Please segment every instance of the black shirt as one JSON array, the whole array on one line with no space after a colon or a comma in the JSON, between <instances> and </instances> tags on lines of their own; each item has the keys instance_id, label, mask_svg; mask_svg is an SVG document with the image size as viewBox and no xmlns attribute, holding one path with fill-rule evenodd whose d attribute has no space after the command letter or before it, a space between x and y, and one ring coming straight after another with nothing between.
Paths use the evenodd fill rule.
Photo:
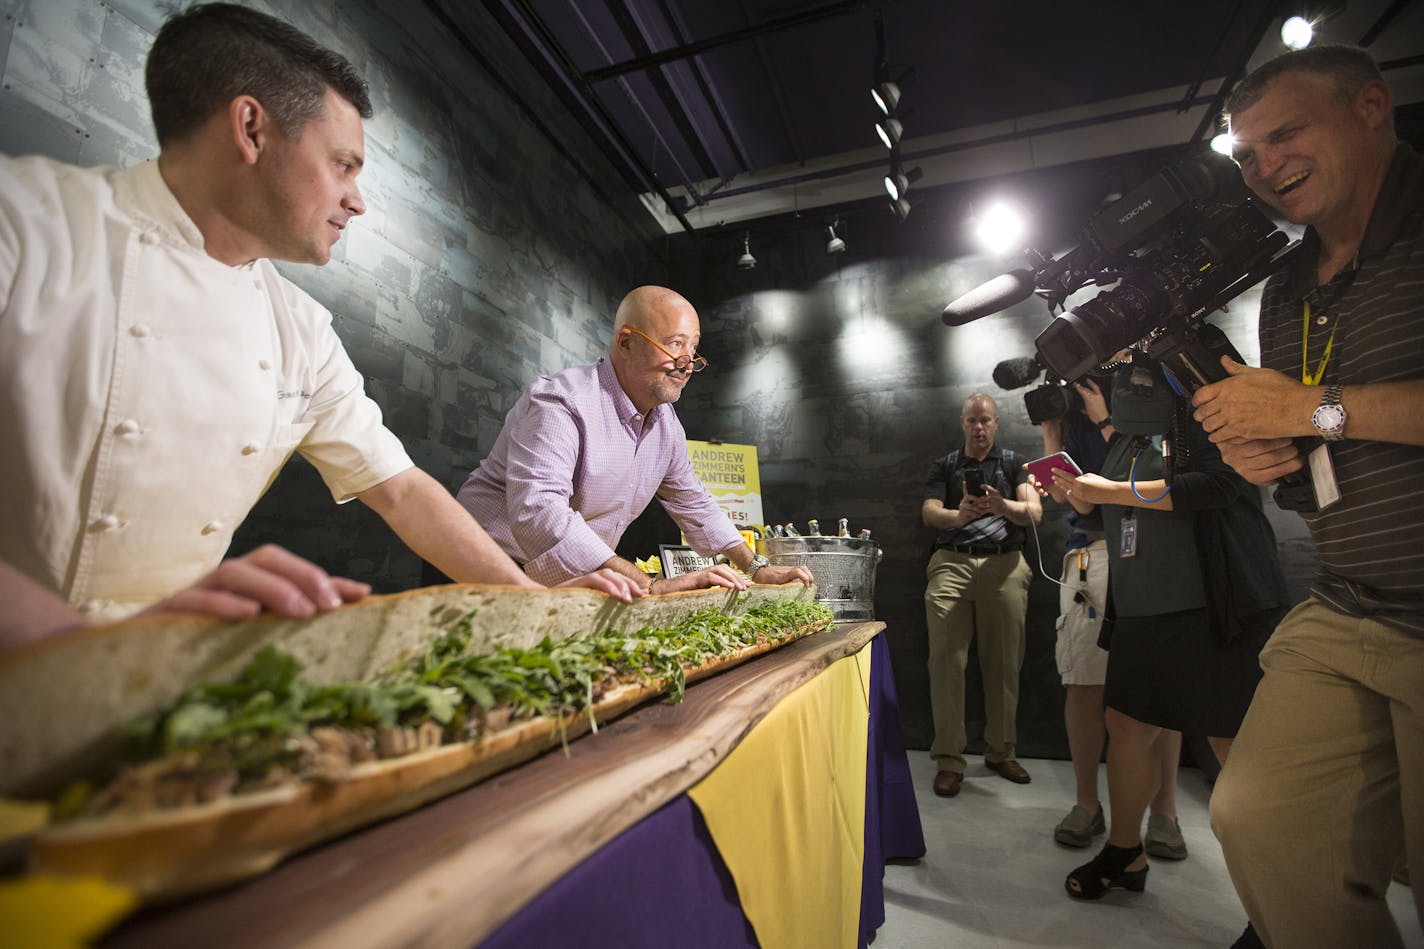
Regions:
<instances>
[{"instance_id":1,"label":"black shirt","mask_svg":"<svg viewBox=\"0 0 1424 949\"><path fill-rule=\"evenodd\" d=\"M963 497L963 471L967 468L978 468L983 472L985 484L992 486L1008 500L1018 500L1017 486L1027 482L1027 474L1017 461L1006 464L1001 450L995 444L982 462L966 455L961 448L932 462L927 477L924 499L939 499L950 509L957 509ZM985 515L961 527L941 529L936 540L936 548L970 545L1001 545L1008 549L1022 549L1025 542L1025 529L1000 515ZM948 467L950 454L958 455L953 469Z\"/></svg>"}]
</instances>

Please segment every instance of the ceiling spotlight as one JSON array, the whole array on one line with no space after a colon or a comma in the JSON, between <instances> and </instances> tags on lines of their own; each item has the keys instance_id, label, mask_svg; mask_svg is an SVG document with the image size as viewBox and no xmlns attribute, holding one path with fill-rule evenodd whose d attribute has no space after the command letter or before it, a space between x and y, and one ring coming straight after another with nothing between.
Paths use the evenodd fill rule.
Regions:
<instances>
[{"instance_id":1,"label":"ceiling spotlight","mask_svg":"<svg viewBox=\"0 0 1424 949\"><path fill-rule=\"evenodd\" d=\"M742 270L750 270L755 268L757 264L756 260L752 255L749 248L749 231L744 237L744 242L743 251L737 261L737 267Z\"/></svg>"},{"instance_id":2,"label":"ceiling spotlight","mask_svg":"<svg viewBox=\"0 0 1424 949\"><path fill-rule=\"evenodd\" d=\"M887 193L892 201L900 200L909 189L910 185L922 177L922 170L917 166L906 171L901 171L898 163L892 166L891 173L885 176L884 183Z\"/></svg>"},{"instance_id":3,"label":"ceiling spotlight","mask_svg":"<svg viewBox=\"0 0 1424 949\"><path fill-rule=\"evenodd\" d=\"M1234 146L1234 140L1230 132L1224 132L1215 136L1211 139L1210 146L1212 150L1227 157L1232 157Z\"/></svg>"},{"instance_id":4,"label":"ceiling spotlight","mask_svg":"<svg viewBox=\"0 0 1424 949\"><path fill-rule=\"evenodd\" d=\"M883 114L890 115L897 108L901 98L901 91L899 85L892 81L886 80L875 85L871 90L872 99Z\"/></svg>"},{"instance_id":5,"label":"ceiling spotlight","mask_svg":"<svg viewBox=\"0 0 1424 949\"><path fill-rule=\"evenodd\" d=\"M973 224L975 235L983 247L995 255L1001 255L1022 248L1022 241L1026 228L1024 218L1015 208L1003 203L996 203L988 208L983 214L975 216Z\"/></svg>"},{"instance_id":6,"label":"ceiling spotlight","mask_svg":"<svg viewBox=\"0 0 1424 949\"><path fill-rule=\"evenodd\" d=\"M902 196L891 200L889 204L890 208L896 215L900 221L904 221L908 216L911 209L911 205L907 198Z\"/></svg>"},{"instance_id":7,"label":"ceiling spotlight","mask_svg":"<svg viewBox=\"0 0 1424 949\"><path fill-rule=\"evenodd\" d=\"M835 224L827 225L828 239L826 246L826 254L831 255L844 252L846 248L845 242L835 234Z\"/></svg>"},{"instance_id":8,"label":"ceiling spotlight","mask_svg":"<svg viewBox=\"0 0 1424 949\"><path fill-rule=\"evenodd\" d=\"M1282 26L1280 36L1284 45L1292 50L1300 50L1309 45L1314 35L1314 26L1309 20L1301 16L1292 16L1285 20Z\"/></svg>"},{"instance_id":9,"label":"ceiling spotlight","mask_svg":"<svg viewBox=\"0 0 1424 949\"><path fill-rule=\"evenodd\" d=\"M898 118L887 117L876 123L876 132L886 148L893 148L900 140L903 134L903 125Z\"/></svg>"}]
</instances>

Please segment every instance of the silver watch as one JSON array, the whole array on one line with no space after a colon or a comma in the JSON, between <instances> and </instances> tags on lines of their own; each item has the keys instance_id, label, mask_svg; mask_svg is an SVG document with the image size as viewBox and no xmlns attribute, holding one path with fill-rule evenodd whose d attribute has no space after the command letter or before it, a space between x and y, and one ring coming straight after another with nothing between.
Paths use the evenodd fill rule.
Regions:
<instances>
[{"instance_id":1,"label":"silver watch","mask_svg":"<svg viewBox=\"0 0 1424 949\"><path fill-rule=\"evenodd\" d=\"M1344 429L1349 416L1341 403L1343 386L1336 384L1324 386L1320 403L1312 415L1312 423L1324 441L1339 441L1344 439Z\"/></svg>"},{"instance_id":2,"label":"silver watch","mask_svg":"<svg viewBox=\"0 0 1424 949\"><path fill-rule=\"evenodd\" d=\"M754 578L755 574L762 568L771 565L770 560L765 556L761 554L756 554L750 562L745 572L749 578Z\"/></svg>"}]
</instances>

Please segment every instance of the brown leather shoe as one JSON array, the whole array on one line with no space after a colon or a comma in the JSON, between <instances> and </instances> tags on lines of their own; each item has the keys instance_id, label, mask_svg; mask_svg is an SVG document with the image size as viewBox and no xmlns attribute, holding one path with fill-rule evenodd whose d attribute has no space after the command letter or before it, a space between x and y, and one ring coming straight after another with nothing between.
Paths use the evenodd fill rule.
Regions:
<instances>
[{"instance_id":1,"label":"brown leather shoe","mask_svg":"<svg viewBox=\"0 0 1424 949\"><path fill-rule=\"evenodd\" d=\"M943 797L953 797L959 794L964 776L960 773L945 771L939 771L934 778L933 790L936 795Z\"/></svg>"},{"instance_id":2,"label":"brown leather shoe","mask_svg":"<svg viewBox=\"0 0 1424 949\"><path fill-rule=\"evenodd\" d=\"M1031 775L1014 758L998 762L985 762L986 766L997 773L1002 777L1017 784L1026 784L1031 782Z\"/></svg>"}]
</instances>

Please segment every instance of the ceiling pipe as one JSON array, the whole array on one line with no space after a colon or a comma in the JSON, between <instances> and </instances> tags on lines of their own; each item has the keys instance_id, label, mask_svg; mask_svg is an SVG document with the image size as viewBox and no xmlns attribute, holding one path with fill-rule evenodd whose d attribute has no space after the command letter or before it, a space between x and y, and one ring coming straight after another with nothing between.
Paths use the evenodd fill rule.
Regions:
<instances>
[{"instance_id":1,"label":"ceiling pipe","mask_svg":"<svg viewBox=\"0 0 1424 949\"><path fill-rule=\"evenodd\" d=\"M570 92L590 115L596 119L605 135L619 148L628 162L664 202L668 210L689 234L696 230L684 213L680 202L676 200L637 153L635 149L597 99L588 83L581 78L580 74L543 23L529 6L528 0L486 0L487 5L504 10L506 15L522 19L526 28L537 35L553 65L558 69Z\"/></svg>"},{"instance_id":2,"label":"ceiling pipe","mask_svg":"<svg viewBox=\"0 0 1424 949\"><path fill-rule=\"evenodd\" d=\"M748 27L595 69L582 74L581 78L590 83L601 82L627 73L639 71L683 59L723 46L740 42L770 33L791 29L819 20L843 15L863 8L878 7L890 0L842 0L838 2L767 21Z\"/></svg>"},{"instance_id":3,"label":"ceiling pipe","mask_svg":"<svg viewBox=\"0 0 1424 949\"><path fill-rule=\"evenodd\" d=\"M1247 45L1237 63L1219 87L1197 128L1187 141L1185 147L1190 148L1196 145L1216 127L1227 97L1245 74L1251 58L1271 30L1277 15L1273 5L1268 4L1258 16L1256 28L1251 35L1257 36L1256 41Z\"/></svg>"}]
</instances>

